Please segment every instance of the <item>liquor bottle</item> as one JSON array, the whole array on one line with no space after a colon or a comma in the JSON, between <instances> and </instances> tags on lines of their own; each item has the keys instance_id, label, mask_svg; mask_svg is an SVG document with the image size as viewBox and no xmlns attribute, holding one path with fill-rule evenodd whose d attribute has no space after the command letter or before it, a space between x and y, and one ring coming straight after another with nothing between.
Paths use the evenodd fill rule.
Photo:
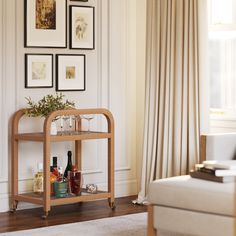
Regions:
<instances>
[{"instance_id":1,"label":"liquor bottle","mask_svg":"<svg viewBox=\"0 0 236 236\"><path fill-rule=\"evenodd\" d=\"M40 163L38 165L38 170L34 177L33 188L34 193L42 193L43 191L43 165L44 164Z\"/></svg>"},{"instance_id":2,"label":"liquor bottle","mask_svg":"<svg viewBox=\"0 0 236 236\"><path fill-rule=\"evenodd\" d=\"M52 172L50 175L50 180L51 192L51 196L54 196L55 192L54 194L54 183L55 183L57 179L57 175L56 177Z\"/></svg>"},{"instance_id":3,"label":"liquor bottle","mask_svg":"<svg viewBox=\"0 0 236 236\"><path fill-rule=\"evenodd\" d=\"M51 192L51 196L54 196L55 192L54 194L54 184L56 180L60 177L59 170L60 167L57 166L57 158L55 155L53 158L53 163L51 167L50 165L50 178Z\"/></svg>"},{"instance_id":4,"label":"liquor bottle","mask_svg":"<svg viewBox=\"0 0 236 236\"><path fill-rule=\"evenodd\" d=\"M67 172L72 170L72 152L70 151L69 150L67 154L68 156L68 160L66 168L64 173L64 177L67 178L68 174L69 173Z\"/></svg>"},{"instance_id":5,"label":"liquor bottle","mask_svg":"<svg viewBox=\"0 0 236 236\"><path fill-rule=\"evenodd\" d=\"M55 155L53 158L53 163L51 167L50 165L50 172L53 172L54 168L57 168L57 158Z\"/></svg>"},{"instance_id":6,"label":"liquor bottle","mask_svg":"<svg viewBox=\"0 0 236 236\"><path fill-rule=\"evenodd\" d=\"M55 155L53 158L53 164L54 165L50 166L50 172L57 177L59 177L59 175L57 163L57 158Z\"/></svg>"}]
</instances>

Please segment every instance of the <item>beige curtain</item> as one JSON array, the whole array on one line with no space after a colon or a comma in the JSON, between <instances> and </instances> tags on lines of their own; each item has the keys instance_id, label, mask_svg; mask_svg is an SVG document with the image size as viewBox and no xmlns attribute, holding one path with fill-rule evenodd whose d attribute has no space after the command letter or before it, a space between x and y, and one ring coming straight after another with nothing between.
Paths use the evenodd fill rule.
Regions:
<instances>
[{"instance_id":1,"label":"beige curtain","mask_svg":"<svg viewBox=\"0 0 236 236\"><path fill-rule=\"evenodd\" d=\"M208 84L207 61L207 0L147 0L147 33L146 76L145 126L144 131L143 158L141 188L138 201L142 203L147 194L149 182L156 179L185 174L199 161L199 139L200 133L207 130L208 124Z\"/></svg>"}]
</instances>

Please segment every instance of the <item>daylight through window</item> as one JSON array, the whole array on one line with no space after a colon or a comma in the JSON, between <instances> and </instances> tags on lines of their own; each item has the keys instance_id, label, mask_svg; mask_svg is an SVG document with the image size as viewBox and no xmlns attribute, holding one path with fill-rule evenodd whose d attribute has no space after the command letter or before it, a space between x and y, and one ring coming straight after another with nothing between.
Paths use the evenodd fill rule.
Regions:
<instances>
[{"instance_id":1,"label":"daylight through window","mask_svg":"<svg viewBox=\"0 0 236 236\"><path fill-rule=\"evenodd\" d=\"M236 118L236 0L210 0L209 3L209 60L210 88L210 100L211 114L218 116Z\"/></svg>"}]
</instances>

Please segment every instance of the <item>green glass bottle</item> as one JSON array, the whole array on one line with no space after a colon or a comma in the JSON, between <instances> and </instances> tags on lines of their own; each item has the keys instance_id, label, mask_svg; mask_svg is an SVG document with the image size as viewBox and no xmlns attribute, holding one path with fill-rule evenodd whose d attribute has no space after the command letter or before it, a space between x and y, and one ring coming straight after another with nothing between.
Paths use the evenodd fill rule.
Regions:
<instances>
[{"instance_id":1,"label":"green glass bottle","mask_svg":"<svg viewBox=\"0 0 236 236\"><path fill-rule=\"evenodd\" d=\"M72 171L72 152L70 151L68 151L67 156L68 156L68 160L66 168L64 173L64 177L67 178L68 174L68 171Z\"/></svg>"}]
</instances>

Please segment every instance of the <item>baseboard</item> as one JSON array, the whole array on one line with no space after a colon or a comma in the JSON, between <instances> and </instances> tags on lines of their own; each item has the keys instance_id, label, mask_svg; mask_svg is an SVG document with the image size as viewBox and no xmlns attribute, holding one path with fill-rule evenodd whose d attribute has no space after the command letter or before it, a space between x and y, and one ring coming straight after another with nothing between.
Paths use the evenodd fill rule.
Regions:
<instances>
[{"instance_id":1,"label":"baseboard","mask_svg":"<svg viewBox=\"0 0 236 236\"><path fill-rule=\"evenodd\" d=\"M130 180L126 181L119 181L115 183L115 196L116 198L121 197L129 196L138 194L137 193L137 180ZM10 194L8 193L6 194L0 193L0 212L8 212L10 209ZM24 209L29 209L38 207L40 206L28 203L20 202L18 206L18 207L19 210ZM103 183L102 184L98 184L98 188L101 189L106 189L107 187L107 185ZM27 186L25 190L26 191L20 191L25 193L28 192L29 192L29 187Z\"/></svg>"},{"instance_id":2,"label":"baseboard","mask_svg":"<svg viewBox=\"0 0 236 236\"><path fill-rule=\"evenodd\" d=\"M138 194L138 191L137 180L129 180L127 181L120 181L115 183L115 197L122 197L136 195Z\"/></svg>"}]
</instances>

